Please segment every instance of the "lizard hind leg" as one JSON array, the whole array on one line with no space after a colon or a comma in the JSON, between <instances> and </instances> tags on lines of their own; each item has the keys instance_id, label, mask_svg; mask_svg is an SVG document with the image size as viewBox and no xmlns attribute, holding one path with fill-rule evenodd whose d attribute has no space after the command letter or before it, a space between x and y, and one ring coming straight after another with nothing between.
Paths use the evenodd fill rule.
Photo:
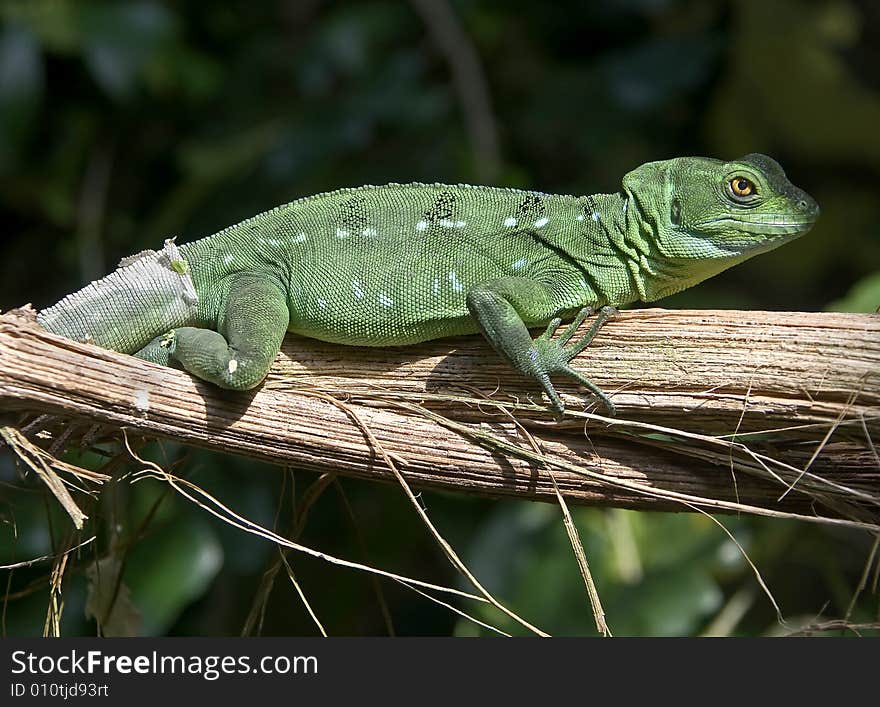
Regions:
<instances>
[{"instance_id":1,"label":"lizard hind leg","mask_svg":"<svg viewBox=\"0 0 880 707\"><path fill-rule=\"evenodd\" d=\"M284 295L277 286L265 278L252 274L239 274L232 282L221 314L220 331L194 327L181 327L155 339L135 355L141 358L166 365L178 364L193 375L223 388L238 390L246 390L257 386L265 377L279 349L289 322L289 313Z\"/></svg>"}]
</instances>

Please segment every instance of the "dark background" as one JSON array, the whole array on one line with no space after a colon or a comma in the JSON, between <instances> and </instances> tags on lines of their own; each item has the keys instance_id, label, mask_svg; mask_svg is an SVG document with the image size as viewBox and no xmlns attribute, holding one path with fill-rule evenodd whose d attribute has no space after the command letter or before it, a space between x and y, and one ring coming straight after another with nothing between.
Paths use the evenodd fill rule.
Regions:
<instances>
[{"instance_id":1,"label":"dark background","mask_svg":"<svg viewBox=\"0 0 880 707\"><path fill-rule=\"evenodd\" d=\"M107 272L120 258L178 235L185 243L296 197L343 186L413 180L496 184L578 194L617 190L622 175L642 162L693 153L730 159L755 150L772 155L822 205L822 217L810 235L661 303L670 307L872 311L880 301L880 41L880 4L869 0L630 0L599 2L460 1L78 2L59 0L4 1L0 9L0 310L31 302L39 309ZM843 617L870 550L870 537L800 524L742 518L724 518L762 572L791 626L782 627L736 547L703 516L581 509L575 513L613 632L621 634L777 633L815 619ZM122 568L117 629L149 634L237 635L255 599L261 574L278 556L269 544L228 528L153 482L113 484L103 495L91 528L99 540L73 557L64 582L63 633L95 634L84 608L97 557L111 577ZM432 493L423 495L435 523L497 596L550 633L589 634L595 630L557 507ZM313 547L412 576L453 585L458 581L396 488L345 480L323 493L310 515L301 541ZM257 522L288 529L292 481L298 500L314 476L194 451L180 469ZM370 577L291 554L290 565L317 614L330 634L379 634L389 631ZM69 523L31 481L21 480L8 453L0 458L0 564L37 557L68 541ZM3 633L34 635L44 630L49 563L4 573ZM390 581L380 582L396 633L408 634L475 633L473 624ZM264 615L263 634L310 634L316 631L283 569ZM144 452L164 464L183 458L187 451L167 443ZM856 605L853 620L877 620L877 594ZM500 626L514 627L472 605L460 605Z\"/></svg>"}]
</instances>

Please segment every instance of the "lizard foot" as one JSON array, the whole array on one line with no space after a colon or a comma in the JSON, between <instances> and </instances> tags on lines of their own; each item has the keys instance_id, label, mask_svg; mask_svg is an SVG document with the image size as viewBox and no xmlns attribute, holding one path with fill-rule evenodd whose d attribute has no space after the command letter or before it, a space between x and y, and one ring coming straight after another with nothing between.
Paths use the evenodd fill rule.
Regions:
<instances>
[{"instance_id":1,"label":"lizard foot","mask_svg":"<svg viewBox=\"0 0 880 707\"><path fill-rule=\"evenodd\" d=\"M133 354L135 357L155 363L167 366L171 365L171 357L174 351L176 340L175 330L171 330L165 334L156 337L142 349Z\"/></svg>"},{"instance_id":2,"label":"lizard foot","mask_svg":"<svg viewBox=\"0 0 880 707\"><path fill-rule=\"evenodd\" d=\"M564 412L564 404L550 380L550 374L560 373L575 379L594 394L613 417L616 413L615 406L599 387L572 367L569 362L589 345L605 322L618 314L618 310L610 306L603 306L598 312L596 318L583 338L575 343L569 343L579 327L594 311L588 307L580 310L575 318L557 339L552 338L562 323L560 318L553 319L543 333L534 342L534 358L539 370L536 377L550 400L552 406L560 417Z\"/></svg>"}]
</instances>

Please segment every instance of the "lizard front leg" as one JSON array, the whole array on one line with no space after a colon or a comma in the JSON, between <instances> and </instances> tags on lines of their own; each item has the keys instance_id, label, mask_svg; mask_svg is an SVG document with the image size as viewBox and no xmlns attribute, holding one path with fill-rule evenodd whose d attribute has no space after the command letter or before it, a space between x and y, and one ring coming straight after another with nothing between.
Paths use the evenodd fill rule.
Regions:
<instances>
[{"instance_id":1,"label":"lizard front leg","mask_svg":"<svg viewBox=\"0 0 880 707\"><path fill-rule=\"evenodd\" d=\"M469 311L492 346L518 370L539 383L548 396L554 409L561 415L565 407L550 379L551 374L560 373L573 377L597 396L612 416L616 410L606 395L593 383L570 366L570 361L588 345L604 322L617 312L613 307L603 307L586 335L576 344L568 344L575 332L591 311L586 308L581 310L575 319L557 340L552 338L561 323L559 318L553 319L543 333L533 341L525 322L545 321L555 310L551 292L539 282L526 278L507 277L481 283L471 288L467 294L467 304Z\"/></svg>"},{"instance_id":2,"label":"lizard front leg","mask_svg":"<svg viewBox=\"0 0 880 707\"><path fill-rule=\"evenodd\" d=\"M269 280L256 274L240 273L230 283L225 303L221 308L219 331L194 327L181 327L155 339L135 355L141 358L166 365L175 361L193 375L227 389L246 390L255 387L264 379L279 349L289 322L289 312L283 292Z\"/></svg>"}]
</instances>

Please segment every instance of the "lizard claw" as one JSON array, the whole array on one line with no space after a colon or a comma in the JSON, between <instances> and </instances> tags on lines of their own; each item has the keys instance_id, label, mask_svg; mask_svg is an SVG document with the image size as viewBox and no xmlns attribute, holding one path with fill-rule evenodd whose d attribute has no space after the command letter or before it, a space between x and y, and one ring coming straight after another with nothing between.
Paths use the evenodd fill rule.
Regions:
<instances>
[{"instance_id":1,"label":"lizard claw","mask_svg":"<svg viewBox=\"0 0 880 707\"><path fill-rule=\"evenodd\" d=\"M558 329L562 322L562 318L556 317L550 321L546 329L538 338L539 340L546 341L551 339Z\"/></svg>"},{"instance_id":2,"label":"lizard claw","mask_svg":"<svg viewBox=\"0 0 880 707\"><path fill-rule=\"evenodd\" d=\"M591 308L584 308L579 312L574 320L556 340L550 339L561 323L558 318L552 321L545 332L535 340L534 352L536 361L543 369L536 377L550 400L552 407L560 417L564 414L565 406L550 380L550 373L560 373L575 379L590 391L607 410L610 416L616 415L616 408L607 395L593 382L570 366L570 361L588 346L605 322L618 314L618 310L610 306L605 306L600 309L596 318L583 338L575 344L569 346L569 342L579 327L592 312Z\"/></svg>"}]
</instances>

